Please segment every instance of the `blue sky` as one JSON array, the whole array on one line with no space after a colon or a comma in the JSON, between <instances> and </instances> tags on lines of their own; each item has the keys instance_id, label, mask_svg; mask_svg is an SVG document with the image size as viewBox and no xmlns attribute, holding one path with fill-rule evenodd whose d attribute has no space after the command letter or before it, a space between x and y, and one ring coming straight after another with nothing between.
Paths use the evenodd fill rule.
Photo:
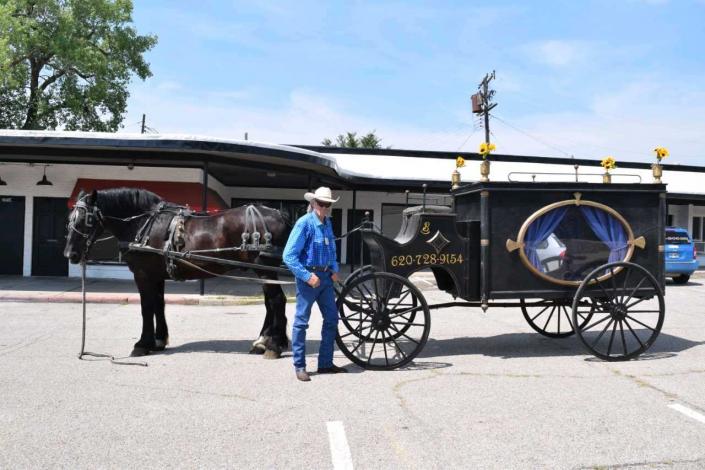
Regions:
<instances>
[{"instance_id":1,"label":"blue sky","mask_svg":"<svg viewBox=\"0 0 705 470\"><path fill-rule=\"evenodd\" d=\"M145 82L133 81L124 132L136 132L142 112L147 114L148 125L162 133L187 133L241 139L247 131L251 140L277 143L312 144L346 131L376 131L386 145L396 148L475 152L484 135L470 111L469 98L486 72L496 70L496 118L490 124L498 153L590 158L612 155L619 161L651 161L655 146L666 146L672 155L664 162L705 165L705 0L519 1L470 2L310 1L245 2L220 0L135 0L134 20L139 32L159 35L159 43L148 55L154 76Z\"/></svg>"}]
</instances>

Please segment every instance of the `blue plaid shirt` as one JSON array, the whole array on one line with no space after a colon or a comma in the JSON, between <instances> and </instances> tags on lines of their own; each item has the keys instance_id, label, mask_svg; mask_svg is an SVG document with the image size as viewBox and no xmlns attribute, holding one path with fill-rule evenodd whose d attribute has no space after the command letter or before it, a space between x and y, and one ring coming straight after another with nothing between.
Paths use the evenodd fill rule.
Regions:
<instances>
[{"instance_id":1,"label":"blue plaid shirt","mask_svg":"<svg viewBox=\"0 0 705 470\"><path fill-rule=\"evenodd\" d=\"M307 282L312 274L304 267L309 266L329 266L332 272L339 272L339 267L337 261L335 239L330 218L326 217L325 222L321 222L313 211L298 219L289 237L283 253L283 260L286 265L298 279Z\"/></svg>"}]
</instances>

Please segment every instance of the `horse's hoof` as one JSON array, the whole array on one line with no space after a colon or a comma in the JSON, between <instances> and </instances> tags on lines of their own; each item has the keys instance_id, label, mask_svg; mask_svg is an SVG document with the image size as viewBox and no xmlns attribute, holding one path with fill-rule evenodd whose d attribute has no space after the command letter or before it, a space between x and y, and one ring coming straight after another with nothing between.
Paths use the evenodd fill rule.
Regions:
<instances>
[{"instance_id":1,"label":"horse's hoof","mask_svg":"<svg viewBox=\"0 0 705 470\"><path fill-rule=\"evenodd\" d=\"M130 357L139 357L149 355L150 352L149 349L144 348L140 347L135 347L132 351L130 355Z\"/></svg>"},{"instance_id":2,"label":"horse's hoof","mask_svg":"<svg viewBox=\"0 0 705 470\"><path fill-rule=\"evenodd\" d=\"M262 345L255 345L250 349L249 354L260 355L264 354L266 350L266 348Z\"/></svg>"},{"instance_id":3,"label":"horse's hoof","mask_svg":"<svg viewBox=\"0 0 705 470\"><path fill-rule=\"evenodd\" d=\"M271 349L267 349L264 353L264 359L277 359L281 358L281 351Z\"/></svg>"},{"instance_id":4,"label":"horse's hoof","mask_svg":"<svg viewBox=\"0 0 705 470\"><path fill-rule=\"evenodd\" d=\"M167 341L161 340L155 340L155 344L150 349L150 351L164 351L168 343L168 339Z\"/></svg>"}]
</instances>

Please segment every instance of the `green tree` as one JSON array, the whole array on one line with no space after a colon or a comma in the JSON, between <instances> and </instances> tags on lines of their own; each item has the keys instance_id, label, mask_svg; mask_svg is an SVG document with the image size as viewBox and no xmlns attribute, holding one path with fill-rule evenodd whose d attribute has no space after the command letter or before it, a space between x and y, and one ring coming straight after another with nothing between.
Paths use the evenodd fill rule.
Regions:
<instances>
[{"instance_id":1,"label":"green tree","mask_svg":"<svg viewBox=\"0 0 705 470\"><path fill-rule=\"evenodd\" d=\"M129 95L127 88L133 73L143 80L152 75L143 55L157 43L156 36L140 36L132 26L132 0L0 0L0 128L41 129L54 129L60 126L68 130L103 131L116 131L121 125Z\"/></svg>"},{"instance_id":2,"label":"green tree","mask_svg":"<svg viewBox=\"0 0 705 470\"><path fill-rule=\"evenodd\" d=\"M357 137L357 132L348 132L345 134L341 134L336 137L335 142L328 138L325 139L321 142L323 146L330 147L353 148L366 148L377 149L382 148L381 141L383 140L377 136L374 131L373 131L361 137Z\"/></svg>"}]
</instances>

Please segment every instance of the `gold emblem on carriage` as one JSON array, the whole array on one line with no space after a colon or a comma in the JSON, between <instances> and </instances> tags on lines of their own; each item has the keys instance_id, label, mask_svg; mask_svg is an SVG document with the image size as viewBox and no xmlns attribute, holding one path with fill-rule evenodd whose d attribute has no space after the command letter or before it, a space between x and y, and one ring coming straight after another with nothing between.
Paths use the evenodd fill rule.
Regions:
<instances>
[{"instance_id":1,"label":"gold emblem on carriage","mask_svg":"<svg viewBox=\"0 0 705 470\"><path fill-rule=\"evenodd\" d=\"M434 236L426 241L426 243L430 244L435 250L438 255L441 251L451 242L441 233L439 229Z\"/></svg>"},{"instance_id":2,"label":"gold emblem on carriage","mask_svg":"<svg viewBox=\"0 0 705 470\"><path fill-rule=\"evenodd\" d=\"M421 234L426 235L430 234L430 222L424 222L422 228L420 232Z\"/></svg>"}]
</instances>

